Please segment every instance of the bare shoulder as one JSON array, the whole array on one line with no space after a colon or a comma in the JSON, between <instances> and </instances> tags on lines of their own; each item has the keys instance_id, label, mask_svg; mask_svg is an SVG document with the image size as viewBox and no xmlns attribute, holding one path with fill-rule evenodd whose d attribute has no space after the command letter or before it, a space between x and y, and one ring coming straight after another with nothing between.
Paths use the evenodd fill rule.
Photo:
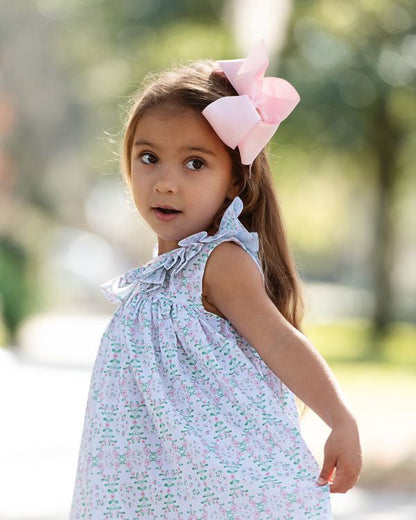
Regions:
<instances>
[{"instance_id":1,"label":"bare shoulder","mask_svg":"<svg viewBox=\"0 0 416 520\"><path fill-rule=\"evenodd\" d=\"M204 280L204 288L208 290L217 286L241 284L243 280L252 284L264 286L260 271L253 258L244 249L234 242L223 242L215 248L208 259L205 271Z\"/></svg>"},{"instance_id":2,"label":"bare shoulder","mask_svg":"<svg viewBox=\"0 0 416 520\"><path fill-rule=\"evenodd\" d=\"M217 246L211 254L207 262L203 283L203 295L212 307L209 309L228 319L242 336L258 350L260 354L264 353L266 346L274 344L276 337L280 336L288 324L268 296L265 289L262 275L256 263L249 253L235 243L227 242Z\"/></svg>"},{"instance_id":3,"label":"bare shoulder","mask_svg":"<svg viewBox=\"0 0 416 520\"><path fill-rule=\"evenodd\" d=\"M255 292L264 292L263 279L259 269L253 258L244 249L234 242L224 242L217 246L208 258L203 281L203 291L213 301L226 295L232 297L243 296L244 293L253 295Z\"/></svg>"}]
</instances>

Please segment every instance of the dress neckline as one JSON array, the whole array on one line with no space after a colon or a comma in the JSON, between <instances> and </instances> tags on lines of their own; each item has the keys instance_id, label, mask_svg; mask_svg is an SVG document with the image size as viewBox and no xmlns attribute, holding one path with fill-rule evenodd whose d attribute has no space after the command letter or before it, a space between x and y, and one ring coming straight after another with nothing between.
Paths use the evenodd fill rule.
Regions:
<instances>
[{"instance_id":1,"label":"dress neckline","mask_svg":"<svg viewBox=\"0 0 416 520\"><path fill-rule=\"evenodd\" d=\"M258 250L258 233L248 231L240 221L238 217L243 209L243 201L237 196L226 209L220 223L218 231L211 236L205 231L198 232L182 239L178 243L178 247L155 257L145 264L130 270L126 273L100 285L105 296L114 303L119 303L132 294L138 282L148 287L143 292L153 291L164 282L168 271L172 274L181 271L196 254L206 245L214 245L226 241L233 241L239 244L252 255L256 257Z\"/></svg>"}]
</instances>

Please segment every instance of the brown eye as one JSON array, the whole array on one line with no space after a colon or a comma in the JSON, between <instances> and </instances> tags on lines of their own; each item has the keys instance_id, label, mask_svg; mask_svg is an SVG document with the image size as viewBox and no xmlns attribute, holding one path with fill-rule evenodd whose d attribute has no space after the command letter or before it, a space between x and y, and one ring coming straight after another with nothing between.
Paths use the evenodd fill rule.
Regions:
<instances>
[{"instance_id":1,"label":"brown eye","mask_svg":"<svg viewBox=\"0 0 416 520\"><path fill-rule=\"evenodd\" d=\"M146 152L141 155L141 161L145 164L156 164L158 160L156 156L153 154Z\"/></svg>"},{"instance_id":2,"label":"brown eye","mask_svg":"<svg viewBox=\"0 0 416 520\"><path fill-rule=\"evenodd\" d=\"M195 171L201 170L205 165L204 161L203 161L200 159L190 159L186 164L187 168L188 168Z\"/></svg>"}]
</instances>

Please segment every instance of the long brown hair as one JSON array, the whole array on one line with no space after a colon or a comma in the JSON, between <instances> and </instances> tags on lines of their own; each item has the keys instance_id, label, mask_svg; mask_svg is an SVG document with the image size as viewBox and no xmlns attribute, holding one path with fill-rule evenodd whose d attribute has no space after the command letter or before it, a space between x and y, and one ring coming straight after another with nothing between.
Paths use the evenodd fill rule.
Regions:
<instances>
[{"instance_id":1,"label":"long brown hair","mask_svg":"<svg viewBox=\"0 0 416 520\"><path fill-rule=\"evenodd\" d=\"M268 295L285 318L299 330L303 314L303 303L298 274L287 241L280 210L273 185L272 174L265 150L261 152L253 162L250 176L248 167L241 164L239 151L226 147L232 160L233 173L240 188L240 196L244 205L240 220L247 229L259 233L259 255L265 277L265 287ZM154 108L162 106L180 110L187 108L200 112L210 103L223 96L238 95L224 75L214 70L214 62L204 61L193 62L188 65L166 70L157 75L148 75L143 86L131 100L131 104L125 126L122 155L122 171L128 186L131 187L131 155L137 122L145 113Z\"/></svg>"}]
</instances>

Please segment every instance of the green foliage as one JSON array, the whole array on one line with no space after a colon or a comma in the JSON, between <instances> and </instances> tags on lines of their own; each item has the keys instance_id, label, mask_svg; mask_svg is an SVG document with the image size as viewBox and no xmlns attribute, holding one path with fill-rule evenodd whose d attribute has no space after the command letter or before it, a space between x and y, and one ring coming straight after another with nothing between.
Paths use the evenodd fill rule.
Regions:
<instances>
[{"instance_id":1,"label":"green foliage","mask_svg":"<svg viewBox=\"0 0 416 520\"><path fill-rule=\"evenodd\" d=\"M0 313L0 347L7 345L8 341L8 335L6 326L1 312Z\"/></svg>"},{"instance_id":2,"label":"green foliage","mask_svg":"<svg viewBox=\"0 0 416 520\"><path fill-rule=\"evenodd\" d=\"M33 310L34 304L34 297L28 273L28 259L24 250L19 246L8 238L0 238L0 301L1 305L0 322L0 339L3 343L8 339L13 339L19 325L25 316Z\"/></svg>"},{"instance_id":3,"label":"green foliage","mask_svg":"<svg viewBox=\"0 0 416 520\"><path fill-rule=\"evenodd\" d=\"M390 138L396 144L391 154L392 177L388 210L395 222L395 241L387 236L385 251L394 251L408 265L413 259L412 244L416 224L414 208L414 166L416 158L415 33L415 2L411 0L356 0L298 0L294 5L291 31L277 74L293 82L301 95L301 104L277 133L272 143L273 165L289 235L305 277L358 286L378 286L372 277L377 254L370 249L380 241L376 235L376 212L377 168L382 161L379 151ZM82 205L95 174L118 173L118 144L126 102L147 72L159 70L172 62L200 58L226 59L241 56L234 47L232 30L223 17L224 0L197 2L188 0L32 0L5 3L0 22L6 57L4 76L16 107L22 107L16 122L14 148L9 151L18 171L17 191L27 207L37 206L47 217L78 228L85 225ZM29 307L28 259L36 255L28 218L20 220L29 228L21 233L24 252L2 244L0 252L0 276L4 321L12 331ZM335 330L319 332L331 358L356 360L366 357L371 340L368 324L336 325ZM413 335L393 328L382 342L385 359L408 359ZM411 302L415 291L403 276L405 270L399 262L390 270L408 293L395 301ZM408 304L400 319L413 318L413 309ZM381 106L385 119L376 119ZM272 62L267 75L274 75ZM387 133L387 141L379 138Z\"/></svg>"},{"instance_id":4,"label":"green foliage","mask_svg":"<svg viewBox=\"0 0 416 520\"><path fill-rule=\"evenodd\" d=\"M399 266L403 258L413 256L411 243L414 239L413 211L408 209L409 193L414 193L414 167L416 156L414 142L416 131L416 77L415 54L416 4L410 0L360 0L356 2L341 0L294 1L293 30L278 74L294 82L301 95L301 104L276 138L282 148L295 144L298 150L290 164L283 162L281 170L294 177L300 188L278 176L285 197L288 193L289 230L303 265L306 277L340 281L347 284L371 287L374 294L373 336L383 337L397 312L393 307L394 294L400 290L406 294L402 301L414 299L414 278ZM400 320L414 315L413 309L400 310ZM374 353L383 348L381 341L373 341L372 349ZM290 188L299 194L290 196ZM406 186L407 196L402 189L402 185Z\"/></svg>"},{"instance_id":5,"label":"green foliage","mask_svg":"<svg viewBox=\"0 0 416 520\"><path fill-rule=\"evenodd\" d=\"M119 144L128 100L140 85L146 75L169 66L174 62L185 62L195 59L207 58L226 59L235 52L230 31L220 18L223 0L212 0L208 2L197 3L187 0L160 0L155 2L148 0L125 0L118 2L105 0L98 2L79 2L67 18L55 26L54 47L57 60L64 55L66 60L63 72L75 103L83 108L80 123L91 128L84 144L86 162L101 176L104 167L107 173L118 172ZM113 142L111 147L105 135L110 136ZM97 140L97 135L101 130L101 136ZM73 37L75 30L78 38Z\"/></svg>"}]
</instances>

